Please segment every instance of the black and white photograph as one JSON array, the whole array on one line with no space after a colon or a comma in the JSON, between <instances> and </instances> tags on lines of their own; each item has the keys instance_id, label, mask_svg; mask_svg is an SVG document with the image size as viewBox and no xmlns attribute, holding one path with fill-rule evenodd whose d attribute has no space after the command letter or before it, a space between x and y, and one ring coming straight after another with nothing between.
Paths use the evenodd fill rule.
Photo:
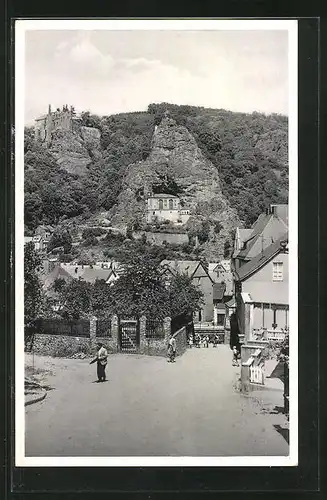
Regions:
<instances>
[{"instance_id":1,"label":"black and white photograph","mask_svg":"<svg viewBox=\"0 0 327 500\"><path fill-rule=\"evenodd\" d=\"M15 418L16 466L296 466L298 461L297 340L297 20L30 20L15 22L15 359L16 409Z\"/></svg>"}]
</instances>

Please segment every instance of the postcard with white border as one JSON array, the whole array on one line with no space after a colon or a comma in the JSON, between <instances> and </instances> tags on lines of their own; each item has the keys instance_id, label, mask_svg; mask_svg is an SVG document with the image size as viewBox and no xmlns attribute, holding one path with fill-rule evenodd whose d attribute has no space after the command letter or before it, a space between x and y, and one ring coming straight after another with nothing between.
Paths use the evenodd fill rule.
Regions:
<instances>
[{"instance_id":1,"label":"postcard with white border","mask_svg":"<svg viewBox=\"0 0 327 500\"><path fill-rule=\"evenodd\" d=\"M15 465L27 467L110 466L297 466L298 460L297 159L297 20L31 20L15 22L15 447Z\"/></svg>"}]
</instances>

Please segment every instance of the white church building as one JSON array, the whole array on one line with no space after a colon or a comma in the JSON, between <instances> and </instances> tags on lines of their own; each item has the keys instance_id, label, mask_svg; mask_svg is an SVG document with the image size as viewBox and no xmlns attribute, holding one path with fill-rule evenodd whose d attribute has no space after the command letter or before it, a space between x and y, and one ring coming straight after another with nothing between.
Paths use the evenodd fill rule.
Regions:
<instances>
[{"instance_id":1,"label":"white church building","mask_svg":"<svg viewBox=\"0 0 327 500\"><path fill-rule=\"evenodd\" d=\"M165 220L175 223L184 223L188 221L189 215L189 210L185 209L181 209L181 203L179 197L170 194L160 193L158 194L154 194L148 197L147 202L147 223L151 223L156 221L161 222Z\"/></svg>"}]
</instances>

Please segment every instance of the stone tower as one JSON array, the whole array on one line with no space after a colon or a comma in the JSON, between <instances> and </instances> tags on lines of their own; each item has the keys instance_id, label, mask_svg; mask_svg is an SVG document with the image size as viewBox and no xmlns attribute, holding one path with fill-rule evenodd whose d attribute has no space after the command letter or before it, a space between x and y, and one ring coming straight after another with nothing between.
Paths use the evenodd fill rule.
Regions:
<instances>
[{"instance_id":1,"label":"stone tower","mask_svg":"<svg viewBox=\"0 0 327 500\"><path fill-rule=\"evenodd\" d=\"M40 117L35 120L35 140L43 142L48 146L51 144L51 139L53 131L59 128L63 130L70 131L76 130L80 125L80 119L76 114L75 110L73 106L68 107L67 103L66 105L63 105L62 109L58 108L55 112L51 110L51 105L48 106L48 113Z\"/></svg>"}]
</instances>

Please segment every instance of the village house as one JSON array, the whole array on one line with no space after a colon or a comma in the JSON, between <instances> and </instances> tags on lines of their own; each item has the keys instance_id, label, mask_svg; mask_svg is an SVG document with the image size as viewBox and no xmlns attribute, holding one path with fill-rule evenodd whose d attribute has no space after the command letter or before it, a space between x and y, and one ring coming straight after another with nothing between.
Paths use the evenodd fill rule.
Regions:
<instances>
[{"instance_id":1,"label":"village house","mask_svg":"<svg viewBox=\"0 0 327 500\"><path fill-rule=\"evenodd\" d=\"M48 225L39 225L36 229L34 234L36 235L34 236L42 236L43 239L49 241L54 231L54 229L52 226Z\"/></svg>"},{"instance_id":2,"label":"village house","mask_svg":"<svg viewBox=\"0 0 327 500\"><path fill-rule=\"evenodd\" d=\"M194 320L198 322L212 322L213 320L214 309L213 304L213 281L204 265L199 261L176 261L162 260L161 265L166 276L180 274L185 274L191 278L193 283L200 288L203 294L204 302L203 308L196 312Z\"/></svg>"},{"instance_id":3,"label":"village house","mask_svg":"<svg viewBox=\"0 0 327 500\"><path fill-rule=\"evenodd\" d=\"M246 341L259 339L271 340L276 339L283 339L289 324L289 299L288 276L288 232L285 232L282 236L249 261L234 271L237 312L240 333Z\"/></svg>"},{"instance_id":4,"label":"village house","mask_svg":"<svg viewBox=\"0 0 327 500\"><path fill-rule=\"evenodd\" d=\"M120 265L116 262L99 262L94 265L88 265L68 264L62 263L63 268L75 279L82 279L93 284L97 279L106 281L106 283L111 284L117 280L121 271Z\"/></svg>"},{"instance_id":5,"label":"village house","mask_svg":"<svg viewBox=\"0 0 327 500\"><path fill-rule=\"evenodd\" d=\"M24 244L31 242L33 243L35 251L45 253L47 252L49 241L53 232L53 226L39 225L36 229L33 236L24 236Z\"/></svg>"},{"instance_id":6,"label":"village house","mask_svg":"<svg viewBox=\"0 0 327 500\"><path fill-rule=\"evenodd\" d=\"M148 224L156 221L160 222L165 221L169 221L175 223L185 223L189 218L189 210L181 208L181 202L179 197L169 194L163 193L158 194L153 194L147 197L147 214L146 219Z\"/></svg>"},{"instance_id":7,"label":"village house","mask_svg":"<svg viewBox=\"0 0 327 500\"><path fill-rule=\"evenodd\" d=\"M58 264L58 257L50 257L52 258L47 257L42 259L42 266L41 271L45 276L51 273L53 270Z\"/></svg>"},{"instance_id":8,"label":"village house","mask_svg":"<svg viewBox=\"0 0 327 500\"><path fill-rule=\"evenodd\" d=\"M46 240L40 235L36 235L32 236L24 236L24 245L28 244L29 242L33 243L34 249L35 251L45 253L47 252L48 242L48 240Z\"/></svg>"},{"instance_id":9,"label":"village house","mask_svg":"<svg viewBox=\"0 0 327 500\"><path fill-rule=\"evenodd\" d=\"M234 285L233 274L231 268L231 259L225 259L217 263L209 263L209 267L208 270L211 277L215 283L222 283L226 285L225 290L225 297L227 296L229 300L233 296L234 290Z\"/></svg>"},{"instance_id":10,"label":"village house","mask_svg":"<svg viewBox=\"0 0 327 500\"><path fill-rule=\"evenodd\" d=\"M224 300L224 296L226 288L226 285L223 283L214 283L213 288L213 295L214 317L214 325L219 327L223 330L225 328L226 316L226 308Z\"/></svg>"},{"instance_id":11,"label":"village house","mask_svg":"<svg viewBox=\"0 0 327 500\"><path fill-rule=\"evenodd\" d=\"M84 271L80 278L85 281L93 284L98 280L104 280L108 285L112 285L119 277L117 273L112 269L97 268L93 267L89 267L84 270Z\"/></svg>"},{"instance_id":12,"label":"village house","mask_svg":"<svg viewBox=\"0 0 327 500\"><path fill-rule=\"evenodd\" d=\"M266 212L260 215L257 220L253 225L251 229L243 229L237 228L234 243L234 252L232 258L232 266L235 271L262 252L284 234L288 229L288 205L270 205Z\"/></svg>"}]
</instances>

